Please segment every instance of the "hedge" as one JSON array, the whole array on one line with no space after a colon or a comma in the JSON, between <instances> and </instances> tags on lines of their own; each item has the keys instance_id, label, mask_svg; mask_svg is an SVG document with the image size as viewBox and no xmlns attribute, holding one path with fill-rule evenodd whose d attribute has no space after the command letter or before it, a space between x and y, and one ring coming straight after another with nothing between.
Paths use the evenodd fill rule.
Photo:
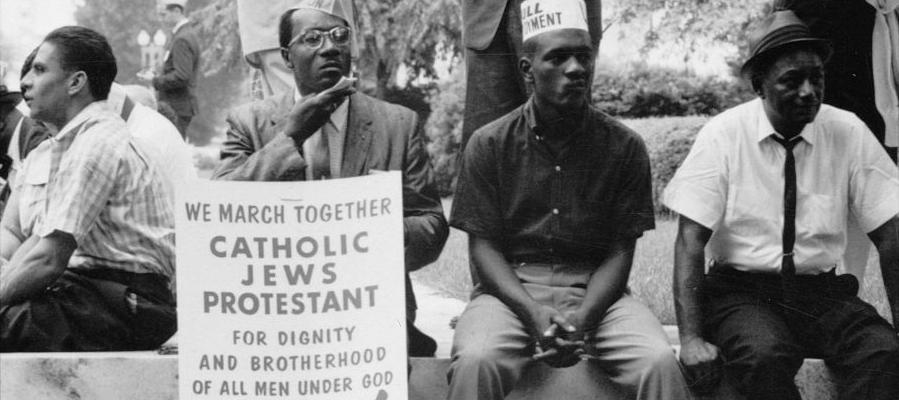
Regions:
<instances>
[{"instance_id":1,"label":"hedge","mask_svg":"<svg viewBox=\"0 0 899 400\"><path fill-rule=\"evenodd\" d=\"M658 212L665 213L660 201L660 193L688 151L694 136L707 117L696 117L696 115L713 115L749 99L754 95L740 82L709 77L698 77L694 74L663 68L650 68L639 65L617 74L600 68L595 75L592 96L593 104L608 114L619 117L646 138L654 168L654 198ZM458 68L452 77L431 90L429 99L432 112L425 126L435 178L441 196L451 196L455 187L465 93L462 68ZM634 119L640 117L695 116L684 118L664 118Z\"/></svg>"},{"instance_id":2,"label":"hedge","mask_svg":"<svg viewBox=\"0 0 899 400\"><path fill-rule=\"evenodd\" d=\"M714 115L726 109L752 98L754 95L743 82L735 80L725 80L713 77L701 77L691 73L665 68L652 68L636 65L621 72L615 72L599 69L595 75L592 90L593 104L610 115L628 118L640 118L659 116Z\"/></svg>"},{"instance_id":3,"label":"hedge","mask_svg":"<svg viewBox=\"0 0 899 400\"><path fill-rule=\"evenodd\" d=\"M644 138L650 158L652 173L652 187L653 201L657 215L670 215L671 211L662 205L662 195L665 188L682 162L686 157L692 145L699 130L709 118L695 115L690 117L673 117L638 119L622 119L623 123L634 130Z\"/></svg>"}]
</instances>

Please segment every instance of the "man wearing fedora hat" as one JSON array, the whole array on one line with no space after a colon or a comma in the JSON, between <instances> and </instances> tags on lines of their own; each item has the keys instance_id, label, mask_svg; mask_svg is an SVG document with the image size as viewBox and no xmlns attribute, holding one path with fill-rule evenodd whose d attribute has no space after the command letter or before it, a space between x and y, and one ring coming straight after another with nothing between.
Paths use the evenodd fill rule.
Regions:
<instances>
[{"instance_id":1,"label":"man wearing fedora hat","mask_svg":"<svg viewBox=\"0 0 899 400\"><path fill-rule=\"evenodd\" d=\"M899 172L862 121L853 114L822 103L825 79L824 64L831 52L829 42L814 37L792 11L777 11L765 18L750 36L750 56L741 69L759 97L715 116L702 128L690 153L666 189L664 202L679 215L679 230L675 246L675 301L681 340L681 361L698 386L716 382L722 370L747 399L800 399L793 377L806 357L823 358L836 377L841 399L899 399L899 337L896 330L874 308L857 297L858 280L851 275L836 275L846 244L846 223L851 214L877 247L894 323L899 320ZM710 270L704 270L708 249Z\"/></svg>"}]
</instances>

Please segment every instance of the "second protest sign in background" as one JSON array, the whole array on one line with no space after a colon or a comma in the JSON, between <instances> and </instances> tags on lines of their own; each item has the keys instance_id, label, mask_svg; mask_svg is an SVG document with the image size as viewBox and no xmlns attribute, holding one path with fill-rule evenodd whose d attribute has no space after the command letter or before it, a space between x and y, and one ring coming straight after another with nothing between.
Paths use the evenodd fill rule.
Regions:
<instances>
[{"instance_id":1,"label":"second protest sign in background","mask_svg":"<svg viewBox=\"0 0 899 400\"><path fill-rule=\"evenodd\" d=\"M192 182L180 189L176 207L179 334L179 390L181 399L227 398L382 399L407 399L401 174L383 173L364 177L315 182Z\"/></svg>"}]
</instances>

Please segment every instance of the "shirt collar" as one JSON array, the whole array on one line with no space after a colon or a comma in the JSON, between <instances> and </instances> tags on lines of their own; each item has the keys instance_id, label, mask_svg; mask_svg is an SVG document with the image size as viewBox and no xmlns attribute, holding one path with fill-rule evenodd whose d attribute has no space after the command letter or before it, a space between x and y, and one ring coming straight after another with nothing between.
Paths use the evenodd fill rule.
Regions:
<instances>
[{"instance_id":1,"label":"shirt collar","mask_svg":"<svg viewBox=\"0 0 899 400\"><path fill-rule=\"evenodd\" d=\"M764 109L764 105L761 98L757 98L757 136L757 141L761 142L773 136L784 137L774 129L770 122ZM814 145L815 139L814 130L815 120L805 125L798 136L811 145Z\"/></svg>"},{"instance_id":2,"label":"shirt collar","mask_svg":"<svg viewBox=\"0 0 899 400\"><path fill-rule=\"evenodd\" d=\"M67 136L71 132L78 130L81 124L100 113L108 110L108 106L106 100L96 101L91 103L80 111L75 117L62 127L56 135L52 136L52 139L58 141Z\"/></svg>"},{"instance_id":3,"label":"shirt collar","mask_svg":"<svg viewBox=\"0 0 899 400\"><path fill-rule=\"evenodd\" d=\"M182 20L175 25L172 30L173 35L178 32L179 29L185 25L190 21L190 20L186 18Z\"/></svg>"},{"instance_id":4,"label":"shirt collar","mask_svg":"<svg viewBox=\"0 0 899 400\"><path fill-rule=\"evenodd\" d=\"M336 127L339 132L344 132L346 129L348 112L348 108L349 100L345 100L331 113L330 118L331 123ZM294 103L298 102L303 98L299 91L295 87L294 94Z\"/></svg>"}]
</instances>

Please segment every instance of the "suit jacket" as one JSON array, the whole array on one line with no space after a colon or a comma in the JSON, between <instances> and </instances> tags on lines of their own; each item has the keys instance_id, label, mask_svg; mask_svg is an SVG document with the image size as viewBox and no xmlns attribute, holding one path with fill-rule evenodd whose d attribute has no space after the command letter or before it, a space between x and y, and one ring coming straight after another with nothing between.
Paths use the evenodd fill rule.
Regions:
<instances>
[{"instance_id":1,"label":"suit jacket","mask_svg":"<svg viewBox=\"0 0 899 400\"><path fill-rule=\"evenodd\" d=\"M196 79L199 66L200 44L192 23L189 22L178 29L172 39L168 42L166 50L168 55L164 61L162 74L152 79L153 86L158 92L158 102L168 102L179 116L192 116L196 114L198 107L195 93Z\"/></svg>"},{"instance_id":2,"label":"suit jacket","mask_svg":"<svg viewBox=\"0 0 899 400\"><path fill-rule=\"evenodd\" d=\"M437 260L448 235L448 227L432 177L429 158L422 142L421 126L417 114L406 108L375 99L358 92L349 97L348 121L341 176L347 177L366 175L371 170L402 170L406 269L411 272ZM307 164L295 142L283 133L287 120L286 116L294 104L294 92L284 94L238 107L227 118L228 128L221 152L221 163L213 173L213 179L263 181L301 181L306 179L305 171ZM410 300L414 310L414 295ZM407 291L411 293L407 278Z\"/></svg>"},{"instance_id":3,"label":"suit jacket","mask_svg":"<svg viewBox=\"0 0 899 400\"><path fill-rule=\"evenodd\" d=\"M488 47L496 34L503 16L508 6L520 7L521 0L462 0L463 46L476 50L482 50ZM592 41L595 47L598 46L602 33L601 0L585 0L587 11L588 25ZM520 13L516 12L512 14L518 17ZM515 23L520 27L520 20Z\"/></svg>"}]
</instances>

